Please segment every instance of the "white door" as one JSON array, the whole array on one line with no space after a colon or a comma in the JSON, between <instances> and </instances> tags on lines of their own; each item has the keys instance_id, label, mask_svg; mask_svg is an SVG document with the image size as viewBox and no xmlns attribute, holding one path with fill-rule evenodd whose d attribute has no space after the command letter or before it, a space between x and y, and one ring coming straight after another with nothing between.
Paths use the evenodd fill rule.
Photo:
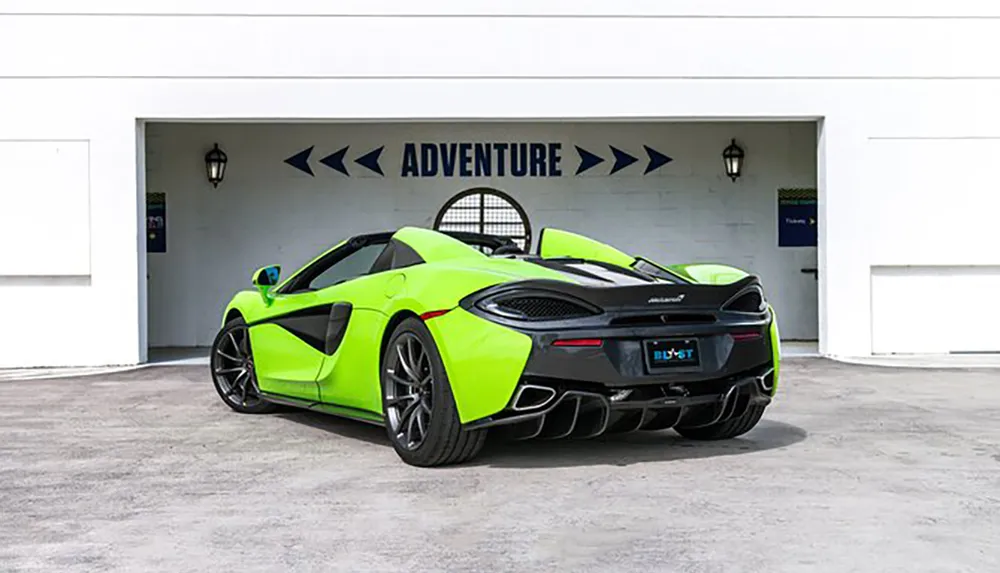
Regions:
<instances>
[{"instance_id":1,"label":"white door","mask_svg":"<svg viewBox=\"0 0 1000 573\"><path fill-rule=\"evenodd\" d=\"M768 300L775 310L778 318L780 335L783 340L800 341L816 341L818 337L818 277L816 247L797 247L795 248L780 248L749 269L761 277Z\"/></svg>"}]
</instances>

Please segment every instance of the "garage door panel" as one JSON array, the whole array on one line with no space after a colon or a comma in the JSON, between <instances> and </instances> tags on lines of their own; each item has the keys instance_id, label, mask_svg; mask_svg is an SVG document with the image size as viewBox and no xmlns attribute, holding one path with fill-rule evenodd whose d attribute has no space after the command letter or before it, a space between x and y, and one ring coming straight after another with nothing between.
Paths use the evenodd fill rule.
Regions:
<instances>
[{"instance_id":1,"label":"garage door panel","mask_svg":"<svg viewBox=\"0 0 1000 573\"><path fill-rule=\"evenodd\" d=\"M1000 266L880 266L872 268L872 326L873 354L885 354L984 352L1000 352L1000 303Z\"/></svg>"},{"instance_id":2,"label":"garage door panel","mask_svg":"<svg viewBox=\"0 0 1000 573\"><path fill-rule=\"evenodd\" d=\"M0 140L0 197L4 198L0 212L0 276L17 277L85 277L91 274L90 184L89 141L18 141Z\"/></svg>"},{"instance_id":3,"label":"garage door panel","mask_svg":"<svg viewBox=\"0 0 1000 573\"><path fill-rule=\"evenodd\" d=\"M879 230L878 240L871 243L872 260L891 265L903 263L922 265L970 265L995 263L995 241L984 240L984 234L995 228L995 217L1000 208L1000 193L993 192L996 167L994 159L1000 155L1000 138L968 139L883 139L870 141L869 153L872 166L897 165L906 167L899 169L873 169L862 215Z\"/></svg>"}]
</instances>

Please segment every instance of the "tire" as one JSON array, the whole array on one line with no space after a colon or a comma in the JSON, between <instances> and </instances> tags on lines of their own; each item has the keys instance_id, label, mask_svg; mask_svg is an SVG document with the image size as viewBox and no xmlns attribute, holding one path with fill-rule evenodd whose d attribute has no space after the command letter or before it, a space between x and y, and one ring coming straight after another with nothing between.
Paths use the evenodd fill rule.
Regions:
<instances>
[{"instance_id":1,"label":"tire","mask_svg":"<svg viewBox=\"0 0 1000 573\"><path fill-rule=\"evenodd\" d=\"M248 414L262 414L274 412L277 406L261 398L256 376L252 350L250 346L249 332L245 321L240 317L227 322L217 335L211 347L210 364L213 385L225 404L237 412Z\"/></svg>"},{"instance_id":2,"label":"tire","mask_svg":"<svg viewBox=\"0 0 1000 573\"><path fill-rule=\"evenodd\" d=\"M467 462L476 456L483 447L487 432L483 430L469 431L462 428L446 371L431 334L422 321L416 318L407 318L393 331L382 360L381 371L381 385L387 434L397 454L407 464L420 467L433 467Z\"/></svg>"},{"instance_id":3,"label":"tire","mask_svg":"<svg viewBox=\"0 0 1000 573\"><path fill-rule=\"evenodd\" d=\"M685 438L697 440L722 440L734 438L748 432L755 427L761 419L767 405L751 404L741 416L727 421L708 426L687 428L681 427L675 427L675 431Z\"/></svg>"}]
</instances>

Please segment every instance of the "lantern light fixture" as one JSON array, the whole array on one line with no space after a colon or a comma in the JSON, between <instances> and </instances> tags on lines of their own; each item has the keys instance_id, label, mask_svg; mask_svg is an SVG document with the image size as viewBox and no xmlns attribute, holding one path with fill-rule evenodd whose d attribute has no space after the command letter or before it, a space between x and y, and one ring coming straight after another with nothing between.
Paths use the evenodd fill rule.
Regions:
<instances>
[{"instance_id":1,"label":"lantern light fixture","mask_svg":"<svg viewBox=\"0 0 1000 573\"><path fill-rule=\"evenodd\" d=\"M730 145L724 149L722 155L724 163L726 174L734 182L741 176L745 154L744 150L737 144L733 138Z\"/></svg>"},{"instance_id":2,"label":"lantern light fixture","mask_svg":"<svg viewBox=\"0 0 1000 573\"><path fill-rule=\"evenodd\" d=\"M212 183L213 187L217 188L219 183L223 180L228 159L227 155L219 147L216 142L213 149L208 152L205 156L205 161L207 173L207 177L210 183Z\"/></svg>"}]
</instances>

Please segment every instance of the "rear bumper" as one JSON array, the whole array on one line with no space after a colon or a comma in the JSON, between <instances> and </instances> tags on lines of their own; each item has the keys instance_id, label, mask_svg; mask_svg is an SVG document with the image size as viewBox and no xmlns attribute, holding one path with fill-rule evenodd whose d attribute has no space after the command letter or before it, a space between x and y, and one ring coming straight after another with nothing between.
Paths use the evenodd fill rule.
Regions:
<instances>
[{"instance_id":1,"label":"rear bumper","mask_svg":"<svg viewBox=\"0 0 1000 573\"><path fill-rule=\"evenodd\" d=\"M527 378L520 383L507 407L495 415L466 424L467 429L504 427L513 439L593 438L602 434L646 430L662 430L676 426L693 427L711 425L739 417L753 404L769 404L774 382L774 367L769 363L734 376L688 383L650 384L628 388L607 388L560 380Z\"/></svg>"},{"instance_id":2,"label":"rear bumper","mask_svg":"<svg viewBox=\"0 0 1000 573\"><path fill-rule=\"evenodd\" d=\"M536 333L528 333L532 338L532 349L523 372L523 377L563 379L596 384L610 388L626 388L635 386L693 382L718 379L749 370L773 361L771 341L768 331L768 323L761 321L737 326L724 324L705 327L664 327L626 330L618 329L606 329ZM666 368L652 365L645 344L657 340L697 340L699 360L697 365L683 365ZM568 338L600 339L600 346L587 347L557 346L556 341Z\"/></svg>"}]
</instances>

